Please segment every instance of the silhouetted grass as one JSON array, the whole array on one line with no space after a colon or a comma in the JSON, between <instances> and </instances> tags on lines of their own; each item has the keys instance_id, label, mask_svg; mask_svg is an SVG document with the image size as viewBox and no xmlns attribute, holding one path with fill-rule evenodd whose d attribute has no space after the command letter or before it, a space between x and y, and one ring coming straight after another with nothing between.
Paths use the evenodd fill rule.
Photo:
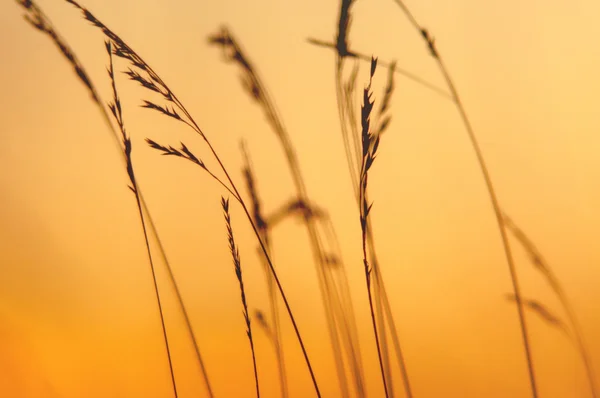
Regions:
<instances>
[{"instance_id":1,"label":"silhouetted grass","mask_svg":"<svg viewBox=\"0 0 600 398\"><path fill-rule=\"evenodd\" d=\"M523 343L524 347L532 396L536 398L538 393L528 332L524 311L520 286L514 262L503 219L501 207L496 195L494 186L481 149L475 133L454 83L442 58L435 44L435 39L430 35L429 31L420 25L402 0L394 0L411 24L419 33L425 42L430 53L437 63L455 103L472 146L477 158L488 192L495 215L503 246L510 275L517 306Z\"/></svg>"},{"instance_id":2,"label":"silhouetted grass","mask_svg":"<svg viewBox=\"0 0 600 398\"><path fill-rule=\"evenodd\" d=\"M389 397L388 387L388 383L382 357L382 352L375 314L373 302L371 280L372 268L368 261L367 248L367 220L373 204L368 202L367 193L368 173L375 159L381 136L376 132L372 132L370 123L371 115L374 102L371 101L371 91L372 81L376 68L377 60L373 58L371 62L371 67L368 87L363 90L363 104L361 109L362 139L362 163L359 178L360 220L362 235L362 247L364 268L370 309L379 362L383 384L386 397Z\"/></svg>"},{"instance_id":3,"label":"silhouetted grass","mask_svg":"<svg viewBox=\"0 0 600 398\"><path fill-rule=\"evenodd\" d=\"M532 312L539 316L541 319L549 325L558 329L559 329L570 339L572 338L570 333L569 328L562 320L559 316L553 313L552 311L539 301L535 299L528 299L524 298L523 301L524 306ZM507 294L506 296L507 300L512 301L516 301L514 294Z\"/></svg>"},{"instance_id":4,"label":"silhouetted grass","mask_svg":"<svg viewBox=\"0 0 600 398\"><path fill-rule=\"evenodd\" d=\"M504 213L504 223L507 228L517 239L529 256L532 263L545 279L559 300L567 316L570 325L573 330L575 344L581 356L586 372L591 394L593 398L598 397L598 392L594 377L594 372L590 355L583 338L583 334L574 310L563 289L557 277L548 263L530 238L513 221L509 216ZM555 316L544 316L542 315L549 323L562 329L571 337L565 324ZM544 311L542 304L533 307L529 304L528 307L534 309L538 314L543 313L548 315L549 311Z\"/></svg>"},{"instance_id":5,"label":"silhouetted grass","mask_svg":"<svg viewBox=\"0 0 600 398\"><path fill-rule=\"evenodd\" d=\"M324 243L316 225L314 207L309 199L306 186L301 171L297 155L292 143L291 138L264 84L249 59L243 51L237 41L226 27L222 27L220 32L209 37L209 43L218 45L222 48L225 60L238 65L242 70L242 79L243 85L247 92L259 105L263 110L270 126L281 144L296 191L291 207L283 212L282 215L297 211L301 216L306 227L317 270L317 274L334 357L339 385L343 397L348 395L347 384L338 332L346 346L346 354L349 358L355 387L360 395L364 394L363 387L362 374L359 369L360 358L357 359L358 349L351 336L353 332L348 329L357 327L349 324L349 312L354 310L350 307L345 309L341 301L341 294L336 287L334 269L327 265ZM341 262L335 270L342 274L340 284L346 283L344 266Z\"/></svg>"},{"instance_id":6,"label":"silhouetted grass","mask_svg":"<svg viewBox=\"0 0 600 398\"><path fill-rule=\"evenodd\" d=\"M243 306L243 314L245 321L247 330L246 331L249 341L252 354L253 365L257 397L260 397L260 393L256 360L253 338L252 337L252 329L249 315L243 280L241 264L241 260L238 249L235 242L229 209L229 200L222 197L221 201L228 235L229 248L231 253L237 279L238 279L240 289L242 306Z\"/></svg>"},{"instance_id":7,"label":"silhouetted grass","mask_svg":"<svg viewBox=\"0 0 600 398\"><path fill-rule=\"evenodd\" d=\"M349 366L357 396L366 396L362 363L353 306L341 254L333 226L326 210L319 207L310 200L292 140L272 100L253 65L229 30L225 28L208 39L221 47L227 60L242 68L244 87L265 113L268 123L279 140L287 161L296 192L293 197L270 214L264 214L248 153L244 150L245 165L243 173L250 200L244 199L208 138L176 95L154 70L116 34L76 1L64 0L81 10L85 18L104 33L110 61L108 69L113 95L109 108L119 131L115 128L94 85L78 59L39 7L32 0L16 0L26 10L25 17L36 29L49 36L69 63L101 112L114 137L125 162L131 190L134 194L144 234L167 354L174 396L178 394L149 236L151 230L155 235L198 359L209 394L213 394L189 318L171 268L135 176L131 154L132 146L123 121L123 113L116 83L113 55L128 63L125 75L153 96L142 99L141 106L185 125L199 135L219 167L213 171L183 143L175 147L147 139L149 146L164 155L184 159L201 168L239 203L252 227L259 245L266 272L273 328L262 312L256 311L255 318L275 347L282 398L288 394L276 292L281 295L309 371L317 396L321 395L304 343L272 261L270 237L275 226L288 217L300 217L306 226L317 272L341 396L351 396L345 366ZM402 0L394 0L425 42L429 52L437 63L450 93L389 62L379 61L350 48L349 38L354 0L341 0L335 44L309 38L312 44L333 49L336 53L336 73L335 78L338 112L348 168L359 208L362 242L362 253L371 319L378 356L379 367L386 397L395 396L388 344L387 326L401 372L406 396L412 398L412 390L393 315L378 262L369 214L372 206L367 193L369 172L376 157L381 137L391 123L390 103L394 89L394 74L400 74L453 101L459 112L483 174L500 232L513 287L513 293L507 295L508 300L516 301L533 398L538 395L524 310L528 309L539 316L547 323L573 337L584 363L593 397L597 397L590 358L574 313L557 278L532 242L501 210L488 169L466 111L444 62L430 33L418 23ZM568 317L568 324L537 300L522 297L507 235L507 229L514 234L559 299ZM227 228L229 245L240 290L244 318L252 355L256 395L260 396L256 355L239 254L234 238L229 209L229 200L222 197L221 201ZM368 86L362 92L363 101L359 117L354 99L359 60L371 61ZM378 65L389 68L388 82L378 108L374 108L372 97L372 82ZM347 60L355 61L350 76L346 81L343 74Z\"/></svg>"},{"instance_id":8,"label":"silhouetted grass","mask_svg":"<svg viewBox=\"0 0 600 398\"><path fill-rule=\"evenodd\" d=\"M93 102L99 110L105 123L109 129L114 142L124 162L127 170L134 165L122 149L122 137L115 129L96 87L68 43L63 39L54 27L52 23L39 6L32 0L16 0L25 10L25 18L35 28L49 36L72 67L79 79L89 92ZM166 267L168 276L176 294L176 298L183 315L187 331L192 341L196 358L200 366L204 382L210 397L214 396L212 390L206 369L192 325L179 288L165 250L140 187L136 181L136 195L140 202L143 216L150 230L154 235L157 242L160 254Z\"/></svg>"},{"instance_id":9,"label":"silhouetted grass","mask_svg":"<svg viewBox=\"0 0 600 398\"><path fill-rule=\"evenodd\" d=\"M145 100L142 106L158 112L189 127L200 136L225 176L227 183L210 174L223 186L229 191L242 207L251 225L263 252L268 259L269 267L272 272L293 326L312 380L316 393L320 398L320 391L302 339L297 325L286 297L270 258L246 204L240 194L227 169L206 135L196 122L183 104L169 87L141 56L125 43L122 39L99 20L88 10L73 0L65 0L80 10L83 14L84 18L100 29L111 42L113 49L112 54L129 62L130 69L129 78L137 82L143 87L160 96L164 104L159 104L153 101ZM163 153L184 158L196 164L206 171L208 171L205 165L187 149L183 144L180 152L170 147L161 146L149 140L151 146L158 146Z\"/></svg>"},{"instance_id":10,"label":"silhouetted grass","mask_svg":"<svg viewBox=\"0 0 600 398\"><path fill-rule=\"evenodd\" d=\"M270 333L269 337L274 345L277 363L280 388L282 398L287 398L288 392L285 361L283 351L283 345L279 314L279 307L277 301L277 293L274 278L270 272L266 258L259 249L259 254L264 270L267 281L267 286L269 297L269 301L273 323L273 331L267 324L265 317L260 312L256 314L263 328ZM269 225L265 219L262 209L262 204L258 192L256 181L247 149L243 141L241 147L244 160L243 173L252 208L252 216L269 255L272 253L270 241Z\"/></svg>"},{"instance_id":11,"label":"silhouetted grass","mask_svg":"<svg viewBox=\"0 0 600 398\"><path fill-rule=\"evenodd\" d=\"M143 210L139 196L135 174L131 158L132 144L125 128L121 104L117 89L114 72L111 41L106 41L106 48L110 61L108 71L113 91L113 100L109 105L110 109L122 135L123 151L125 155L127 172L130 182L130 190L134 193L142 227L148 256L159 313L168 362L174 396L177 398L178 396L169 343L158 285L155 268L144 217Z\"/></svg>"},{"instance_id":12,"label":"silhouetted grass","mask_svg":"<svg viewBox=\"0 0 600 398\"><path fill-rule=\"evenodd\" d=\"M348 168L353 186L357 204L361 208L359 172L362 168L363 158L359 142L361 134L356 126L357 118L353 110L357 108L354 102L354 91L358 68L356 64L348 81L344 84L343 79L343 74L346 58L361 59L348 48L348 39L351 17L351 10L354 0L341 0L338 28L337 44L331 47L336 51L336 72L335 77L338 112ZM408 398L412 398L412 392L406 364L399 340L398 332L385 287L384 279L379 264L370 218L366 218L366 243L369 248L369 260L375 277L373 285L375 300L375 310L376 322L382 326L378 329L381 346L381 352L385 378L389 381L387 385L390 395L394 395L392 375L387 345L386 322L389 327L392 341L402 376L405 393ZM396 69L394 62L387 65L390 69L388 83L380 111L380 116L385 115L384 123L378 124L378 128L382 134L389 124L389 117L384 112L388 110L393 86L393 73Z\"/></svg>"}]
</instances>

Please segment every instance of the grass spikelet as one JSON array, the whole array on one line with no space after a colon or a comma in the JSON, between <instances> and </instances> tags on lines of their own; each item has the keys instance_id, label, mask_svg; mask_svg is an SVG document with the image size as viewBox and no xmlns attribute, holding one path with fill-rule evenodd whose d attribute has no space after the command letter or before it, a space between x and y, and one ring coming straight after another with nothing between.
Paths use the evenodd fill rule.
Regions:
<instances>
[{"instance_id":1,"label":"grass spikelet","mask_svg":"<svg viewBox=\"0 0 600 398\"><path fill-rule=\"evenodd\" d=\"M383 134L389 125L392 116L388 114L390 107L392 95L395 87L394 82L395 62L392 63L388 70L388 80L384 94L379 111L379 116L377 124L377 134L379 135Z\"/></svg>"},{"instance_id":2,"label":"grass spikelet","mask_svg":"<svg viewBox=\"0 0 600 398\"><path fill-rule=\"evenodd\" d=\"M286 365L283 350L283 345L280 322L279 309L275 281L268 268L268 262L264 255L259 251L259 255L264 268L267 285L271 315L273 322L273 330L269 326L266 331L270 336L271 341L274 345L277 363L281 397L286 398L288 394ZM267 223L263 214L261 201L258 193L258 189L249 154L244 141L241 141L241 148L244 160L243 173L248 193L250 197L253 218L258 230L267 250L271 253L270 234L270 228L271 224ZM257 311L256 316L263 328L268 326L266 319L260 311Z\"/></svg>"},{"instance_id":3,"label":"grass spikelet","mask_svg":"<svg viewBox=\"0 0 600 398\"><path fill-rule=\"evenodd\" d=\"M222 197L221 200L228 236L229 248L231 253L235 271L239 284L241 296L241 300L243 309L243 314L246 324L246 333L248 337L252 354L252 355L257 397L260 397L258 377L254 345L250 318L248 313L248 309L245 292L242 274L241 261L238 249L235 242L231 221L231 217L229 211L229 200Z\"/></svg>"},{"instance_id":4,"label":"grass spikelet","mask_svg":"<svg viewBox=\"0 0 600 398\"><path fill-rule=\"evenodd\" d=\"M140 105L144 108L152 109L157 111L165 115L177 120L182 120L182 118L172 106L170 109L168 105L163 106L159 105L147 100L144 100L144 104Z\"/></svg>"},{"instance_id":5,"label":"grass spikelet","mask_svg":"<svg viewBox=\"0 0 600 398\"><path fill-rule=\"evenodd\" d=\"M100 98L87 73L71 49L61 37L45 14L37 4L31 0L16 0L25 10L24 18L36 29L48 35L71 65L79 79L87 88L94 102L101 105Z\"/></svg>"},{"instance_id":6,"label":"grass spikelet","mask_svg":"<svg viewBox=\"0 0 600 398\"><path fill-rule=\"evenodd\" d=\"M132 49L117 35L96 18L86 9L73 0L64 0L82 11L84 18L91 22L105 34L115 46L112 52L113 55L120 57L129 61L130 65L147 73L151 80L155 82L163 92L165 97L180 111L182 116L181 120L196 133L201 137L225 176L227 183L221 182L233 195L235 199L240 203L249 221L267 259L269 267L285 305L288 314L293 326L298 342L300 346L315 389L316 394L320 397L320 393L314 372L311 365L306 349L283 288L277 276L275 269L264 244L261 239L257 228L253 221L249 211L229 173L215 149L207 137L183 104L154 70Z\"/></svg>"},{"instance_id":7,"label":"grass spikelet","mask_svg":"<svg viewBox=\"0 0 600 398\"><path fill-rule=\"evenodd\" d=\"M338 32L336 40L336 47L339 57L345 57L349 55L348 38L349 30L351 22L351 15L350 13L354 0L341 0L340 9L339 21L338 26Z\"/></svg>"},{"instance_id":8,"label":"grass spikelet","mask_svg":"<svg viewBox=\"0 0 600 398\"><path fill-rule=\"evenodd\" d=\"M307 189L300 168L299 162L289 134L276 108L275 104L250 61L241 48L237 41L226 27L222 27L219 32L208 37L209 43L221 46L226 62L238 65L242 72L242 85L250 96L262 108L270 125L280 142L285 155L296 191L295 199L300 203L309 203ZM347 395L347 385L340 340L345 338L346 344L346 351L351 358L351 367L359 393L362 394L360 375L360 370L356 364L358 360L355 355L357 351L354 347L350 347L349 331L344 329L351 324L346 320L350 315L341 311L343 306L339 299L341 295L337 290L335 278L325 261L323 237L319 233L314 218L309 216L309 212L304 212L304 220L316 265L319 284L324 309L342 397ZM345 269L341 264L337 271L344 278ZM346 283L342 280L340 284Z\"/></svg>"},{"instance_id":9,"label":"grass spikelet","mask_svg":"<svg viewBox=\"0 0 600 398\"><path fill-rule=\"evenodd\" d=\"M258 310L255 310L255 312L254 316L260 326L268 337L275 347L274 334L271 327L268 322L265 315L262 311Z\"/></svg>"},{"instance_id":10,"label":"grass spikelet","mask_svg":"<svg viewBox=\"0 0 600 398\"><path fill-rule=\"evenodd\" d=\"M546 306L539 301L534 299L524 299L523 302L526 308L527 308L537 315L548 324L553 327L557 328L561 330L571 339L571 334L568 327L565 322L556 315ZM516 302L515 294L507 294L506 297L508 301Z\"/></svg>"},{"instance_id":11,"label":"grass spikelet","mask_svg":"<svg viewBox=\"0 0 600 398\"><path fill-rule=\"evenodd\" d=\"M129 174L129 170L132 165L128 163L126 151L123 151L123 145L122 133L117 132L95 86L73 51L64 39L59 35L51 22L41 9L33 0L17 0L18 3L26 9L25 19L35 28L48 35L57 46L60 51L74 69L78 78L90 93L93 102L100 111L103 119L110 132L116 146L122 156ZM139 198L149 228L155 236L158 246L159 252L163 259L171 282L176 294L177 300L185 320L187 330L193 343L195 353L210 397L213 395L209 379L191 323L180 291L160 237L154 223L152 216L137 181L135 192Z\"/></svg>"},{"instance_id":12,"label":"grass spikelet","mask_svg":"<svg viewBox=\"0 0 600 398\"><path fill-rule=\"evenodd\" d=\"M258 194L258 190L256 184L256 179L253 172L248 152L245 143L242 141L241 147L244 160L244 164L242 172L246 183L246 187L252 203L252 216L259 230L265 233L268 229L268 225L263 215L262 204ZM269 243L269 238L265 239L265 243Z\"/></svg>"},{"instance_id":13,"label":"grass spikelet","mask_svg":"<svg viewBox=\"0 0 600 398\"><path fill-rule=\"evenodd\" d=\"M356 62L349 79L344 85L343 78L343 66L347 57L351 57L357 60L367 60L371 62L371 69L376 66L373 58L348 50L344 57L338 51L336 55L336 96L342 137L346 156L347 164L358 206L361 207L359 172L362 168L363 156L360 143L362 135L356 125L354 98L354 88L358 70ZM389 327L397 360L401 370L406 396L411 398L412 394L404 357L401 347L393 315L378 262L373 235L369 227L370 221L366 218L366 233L367 243L369 247L370 263L374 270L375 282L373 286L374 290L376 309L376 322L382 325L379 337L381 341L381 350L385 375L388 375L388 394L393 395L393 381L387 346L387 337L385 331L386 322ZM393 71L404 75L412 80L441 93L443 91L415 75L403 70L397 70L394 64L383 63L378 61L377 64L382 64ZM379 117L388 109L393 87L393 79L389 77L387 93L383 102ZM376 123L379 127L376 131L377 135L386 130L391 119L385 117L381 123ZM348 34L347 28L349 24L340 23L338 27L338 37ZM314 44L336 49L336 46L317 40L308 40ZM347 13L344 8L347 4L342 2L340 13L341 17ZM361 125L363 121L361 117Z\"/></svg>"},{"instance_id":14,"label":"grass spikelet","mask_svg":"<svg viewBox=\"0 0 600 398\"><path fill-rule=\"evenodd\" d=\"M209 169L202 160L192 153L184 143L180 143L180 147L178 150L172 146L164 146L151 139L146 138L146 141L150 147L158 151L165 156L175 156L187 160L203 169L207 173L233 196L238 199L237 193L233 191L227 183L226 183Z\"/></svg>"},{"instance_id":15,"label":"grass spikelet","mask_svg":"<svg viewBox=\"0 0 600 398\"><path fill-rule=\"evenodd\" d=\"M159 105L152 101L144 102L148 107L165 115L183 122L201 137L214 157L225 176L227 183L221 182L241 205L253 229L268 263L269 269L272 274L285 305L286 310L292 323L297 339L302 351L316 394L320 397L320 390L298 327L272 262L262 240L243 199L216 151L202 130L195 121L184 105L155 71L147 64L145 60L130 47L121 38L98 19L88 10L74 0L64 0L82 12L83 18L102 31L110 41L112 54L129 62L130 68L126 73L130 79L136 81L151 92L160 93L163 98L171 104L171 108ZM131 191L137 192L140 202L145 206L141 193L135 186ZM183 309L187 324L191 331L190 323L184 308ZM176 287L178 298L183 306L178 288ZM185 158L197 164L188 154ZM172 272L169 267L169 275L174 284ZM25 1L22 4L28 7L31 2ZM203 372L206 378L206 372L201 362ZM182 150L177 150L181 154L187 154ZM170 150L173 147L162 147ZM150 225L153 226L153 222L149 219ZM112 126L108 117L108 124ZM212 392L208 386L211 397Z\"/></svg>"}]
</instances>

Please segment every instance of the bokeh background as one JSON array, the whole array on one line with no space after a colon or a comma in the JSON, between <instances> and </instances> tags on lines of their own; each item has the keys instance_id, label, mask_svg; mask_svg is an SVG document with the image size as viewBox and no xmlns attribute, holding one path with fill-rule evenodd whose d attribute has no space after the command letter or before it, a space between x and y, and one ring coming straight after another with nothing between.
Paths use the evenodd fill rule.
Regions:
<instances>
[{"instance_id":1,"label":"bokeh background","mask_svg":"<svg viewBox=\"0 0 600 398\"><path fill-rule=\"evenodd\" d=\"M117 147L88 95L52 42L27 24L16 1L0 4L0 282L0 393L7 397L169 397L171 392L155 299L137 211ZM594 361L600 370L600 250L596 241L600 218L600 122L597 97L600 90L599 3L594 1L428 1L409 2L418 19L432 32L461 93L488 162L503 207L531 237L554 268L576 310ZM398 76L393 101L393 119L370 178L370 196L375 202L372 215L382 269L392 302L416 397L528 397L529 390L516 309L504 296L512 290L495 219L476 160L453 104L430 90ZM367 384L372 397L382 395L361 260L360 226L344 156L335 99L333 52L306 43L308 36L332 41L337 30L338 1L121 1L86 0L84 5L135 48L173 88L212 141L236 179L242 184L240 138L248 144L267 212L292 198L293 188L281 150L259 109L242 90L237 68L224 64L220 50L207 45L207 37L225 23L239 40L277 102L297 150L311 197L331 214L341 242L358 319ZM221 397L250 397L254 395L251 359L219 201L224 192L199 169L181 160L162 157L143 143L146 137L175 145L182 141L201 154L207 154L199 138L175 123L138 106L143 92L122 77L119 82L138 177L186 301L215 392ZM274 230L274 258L326 397L338 394L316 276L306 235L300 221L288 220ZM354 5L351 48L389 60L441 86L443 81L424 44L391 0L363 0ZM589 397L582 365L571 341L529 312L528 317L541 398ZM74 8L59 0L38 1L82 61L106 100L110 98L103 38ZM158 267L181 397L202 396L204 387L162 266ZM237 206L231 214L240 247L250 309L267 310L266 284L249 226ZM312 386L289 322L283 315L286 359L294 398L312 395ZM557 300L513 239L524 295L540 300L562 316ZM267 397L278 395L273 349L258 327L255 334L262 392ZM374 84L376 99L381 96L386 74L380 69ZM358 82L364 84L368 65L363 65Z\"/></svg>"}]
</instances>

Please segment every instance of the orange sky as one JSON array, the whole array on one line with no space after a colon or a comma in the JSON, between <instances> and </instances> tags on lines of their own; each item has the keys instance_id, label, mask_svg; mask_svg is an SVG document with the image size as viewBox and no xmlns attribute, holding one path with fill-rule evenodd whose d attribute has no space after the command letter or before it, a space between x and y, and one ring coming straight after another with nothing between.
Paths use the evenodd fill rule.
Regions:
<instances>
[{"instance_id":1,"label":"orange sky","mask_svg":"<svg viewBox=\"0 0 600 398\"><path fill-rule=\"evenodd\" d=\"M18 4L4 1L0 6L0 87L0 252L0 392L9 397L169 397L170 386L149 269L135 203L118 153L96 107L50 40L24 23ZM448 1L408 2L418 19L431 30L461 93L484 152L503 208L528 232L554 268L576 310L598 370L600 366L600 251L594 238L599 225L600 138L596 96L600 92L599 4L593 0L484 2L472 0ZM494 216L476 160L453 103L399 76L392 102L393 123L384 137L369 182L378 252L400 332L416 397L530 397L516 311L503 297L512 289ZM88 0L82 3L137 50L170 85L204 130L241 186L239 139L247 140L267 212L290 199L294 190L280 147L259 109L242 90L237 68L223 63L220 50L208 46L205 38L226 23L238 38L272 94L292 136L311 197L330 212L340 238L356 309L368 387L373 397L382 395L361 261L360 226L345 161L335 101L334 54L306 43L307 36L331 40L337 31L338 1L148 1L144 2ZM181 160L161 157L142 142L147 137L175 146L180 140L208 159L202 141L181 126L137 106L144 92L120 77L126 124L133 140L133 162L189 309L217 397L253 397L252 364L219 201L224 192L202 172ZM338 394L314 267L302 223L288 220L274 232L274 258L326 398ZM443 80L423 43L391 0L357 1L350 39L351 48L386 59L396 59L399 66L443 87ZM582 365L569 340L530 313L528 317L541 398L589 397ZM111 98L102 36L71 7L60 1L38 1L76 52L105 99ZM205 393L186 335L161 267L167 314L181 398ZM265 280L250 229L239 208L232 211L251 311L268 308ZM284 321L285 343L293 397L312 396L312 387L290 324ZM561 315L559 303L513 240L524 292ZM258 327L255 332L262 395L278 396L273 349ZM381 98L386 74L379 70L374 81L375 99ZM363 67L358 82L366 82L367 67Z\"/></svg>"}]
</instances>

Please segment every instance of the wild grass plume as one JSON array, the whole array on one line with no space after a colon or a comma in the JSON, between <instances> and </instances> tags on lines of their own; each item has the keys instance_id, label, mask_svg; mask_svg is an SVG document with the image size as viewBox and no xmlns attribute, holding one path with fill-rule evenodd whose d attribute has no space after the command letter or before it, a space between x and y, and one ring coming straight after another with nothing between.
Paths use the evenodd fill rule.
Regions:
<instances>
[{"instance_id":1,"label":"wild grass plume","mask_svg":"<svg viewBox=\"0 0 600 398\"><path fill-rule=\"evenodd\" d=\"M513 288L513 292L515 296L524 350L532 397L537 398L538 394L537 382L534 368L529 335L525 316L520 284L505 226L503 220L502 210L484 157L470 120L453 81L443 59L436 46L435 39L426 28L419 24L414 16L402 0L394 0L410 23L421 36L427 46L429 52L436 62L443 76L460 116L474 151L486 185L500 234Z\"/></svg>"},{"instance_id":2,"label":"wild grass plume","mask_svg":"<svg viewBox=\"0 0 600 398\"><path fill-rule=\"evenodd\" d=\"M584 365L592 398L599 398L590 353L583 339L583 333L560 280L533 242L504 211L473 127L457 89L433 36L416 18L403 0L393 0L425 45L426 50L436 63L445 84L441 87L398 65L396 61L384 61L357 50L351 45L352 21L359 9L355 0L340 0L332 41L309 38L311 44L333 51L335 97L345 160L352 186L352 198L358 206L350 219L359 218L361 259L369 307L368 339L375 342L378 369L366 369L361 343L359 306L354 307L346 264L330 212L310 195L292 134L267 87L267 80L259 72L259 63L242 46L243 39L234 35L226 24L208 38L208 44L222 52L224 62L241 70L242 88L266 119L266 126L277 138L294 189L278 203L270 203L260 175L255 172L247 145L241 144L241 182L224 161L220 151L173 90L140 54L78 1L64 0L82 13L84 19L102 32L109 57L108 74L113 99L106 103L83 65L43 11L33 0L16 0L31 26L51 39L99 110L120 152L129 181L128 186L134 195L144 237L169 371L170 387L175 398L183 395L171 349L173 341L165 322L164 287L157 278L158 256L162 259L197 360L208 397L223 396L209 378L182 294L140 187L132 154L133 144L124 121L124 111L117 83L119 72L143 91L137 103L152 117L166 118L195 133L196 142L163 143L149 137L143 138L153 154L185 160L222 191L221 202L231 257L238 284L244 322L252 357L255 395L259 397L278 383L276 390L282 398L294 395L295 366L289 366L291 343L284 339L285 322L289 319L307 371L316 397L322 397L317 368L306 344L282 283L273 259L277 248L276 235L281 224L293 219L300 220L305 231L316 273L321 315L325 318L322 340L326 342L322 355L332 360L331 379L327 385L343 398L370 396L369 382L382 383L385 398L400 396L412 398L419 379L409 377L409 367L403 351L404 345L411 346L411 340L400 343L401 327L407 325L404 314L393 311L377 250L380 241L375 239L371 214L373 203L369 195L369 177L379 152L381 137L392 129L392 100L397 87L396 76L403 76L451 101L459 114L483 177L500 236L513 290L504 297L516 306L530 391L533 398L539 394L526 315L533 314L555 329L560 330L574 343ZM238 245L234 237L231 212L237 204L250 224L265 277L267 299L250 314L246 293L253 279L244 277ZM531 294L523 294L508 233L516 239L558 299L564 311L558 313ZM257 357L261 358L261 329L275 351L267 353L277 366L277 377L270 377L258 366ZM381 67L387 68L387 79L382 94L374 101L374 82ZM363 89L357 88L363 61L369 62L368 81ZM205 150L203 158L196 154L197 145ZM280 315L282 302L288 318ZM426 376L433 382L437 379L434 373ZM393 376L399 368L400 377ZM362 103L356 98L359 91Z\"/></svg>"},{"instance_id":3,"label":"wild grass plume","mask_svg":"<svg viewBox=\"0 0 600 398\"><path fill-rule=\"evenodd\" d=\"M384 388L385 396L389 398L388 383L382 357L382 350L378 333L372 294L371 278L372 276L372 268L368 261L367 248L367 220L373 203L369 203L367 196L367 191L368 175L377 154L381 136L371 130L371 114L374 103L371 100L371 92L372 80L376 69L377 61L374 57L371 62L371 67L369 79L369 83L363 92L363 104L361 110L362 137L362 162L359 179L360 183L359 189L360 205L360 222L362 234L362 247L366 284L376 345L381 373Z\"/></svg>"},{"instance_id":4,"label":"wild grass plume","mask_svg":"<svg viewBox=\"0 0 600 398\"><path fill-rule=\"evenodd\" d=\"M133 172L133 162L123 148L123 137L122 132L117 132L106 109L105 105L95 85L76 55L65 39L60 36L49 19L38 5L32 0L16 0L26 10L25 19L32 24L35 28L49 36L72 67L80 81L89 91L93 102L100 112L106 125L110 131L114 143L123 159L127 171ZM141 205L147 227L154 236L158 245L159 253L165 265L170 282L175 291L177 302L182 312L187 330L193 345L195 355L201 369L202 375L209 397L213 396L211 385L205 365L201 355L199 345L192 327L189 315L162 242L153 220L150 210L146 204L142 190L138 182L136 180L136 195Z\"/></svg>"},{"instance_id":5,"label":"wild grass plume","mask_svg":"<svg viewBox=\"0 0 600 398\"><path fill-rule=\"evenodd\" d=\"M246 325L246 332L249 340L252 356L257 398L260 397L260 393L258 375L255 352L254 343L252 335L252 330L244 286L239 250L235 242L229 209L229 200L222 197L221 202L222 206L227 230L229 247L234 265L235 272L239 284L241 296L241 301L243 309L243 314Z\"/></svg>"},{"instance_id":6,"label":"wild grass plume","mask_svg":"<svg viewBox=\"0 0 600 398\"><path fill-rule=\"evenodd\" d=\"M590 353L584 340L582 331L573 308L561 284L559 279L553 271L549 264L533 242L515 223L505 212L503 217L506 228L512 233L527 253L531 262L544 278L558 299L568 319L568 322L573 331L574 342L583 362L585 368L591 394L593 398L598 397L598 388L596 384ZM544 305L533 299L535 305L531 305L532 299L526 302L528 307L541 316L549 323L563 330L570 337L569 329L563 321L546 310Z\"/></svg>"},{"instance_id":7,"label":"wild grass plume","mask_svg":"<svg viewBox=\"0 0 600 398\"><path fill-rule=\"evenodd\" d=\"M130 190L134 193L144 235L156 298L168 362L174 397L178 398L177 386L174 373L171 352L164 317L162 305L153 258L144 217L143 210L139 196L131 155L132 147L131 140L128 135L125 128L123 117L121 102L118 94L114 70L112 54L112 45L110 41L105 42L110 61L108 71L113 91L113 101L108 105L111 111L122 135L123 151L125 155L127 167L127 172L130 182Z\"/></svg>"},{"instance_id":8,"label":"wild grass plume","mask_svg":"<svg viewBox=\"0 0 600 398\"><path fill-rule=\"evenodd\" d=\"M230 192L242 207L251 225L265 255L268 259L269 267L273 275L291 321L293 325L318 397L320 394L314 373L299 331L286 297L273 265L261 239L257 227L252 221L252 217L236 186L216 151L203 131L196 122L183 104L154 70L131 48L116 34L100 21L90 12L73 0L65 0L82 11L84 17L103 32L112 42L115 47L112 51L114 55L128 61L132 70L137 71L136 77L132 78L144 87L151 86L151 91L159 94L166 103L165 105L148 106L155 103L144 99L143 106L156 111L186 125L200 136L217 162L227 181L218 180L223 186L227 186ZM201 163L194 161L198 157L190 158L182 155L207 171L206 167L202 167ZM142 84L137 77L145 75ZM148 143L152 146L153 141Z\"/></svg>"},{"instance_id":9,"label":"wild grass plume","mask_svg":"<svg viewBox=\"0 0 600 398\"><path fill-rule=\"evenodd\" d=\"M357 117L354 111L357 107L354 102L354 92L358 69L356 63L348 80L344 83L343 75L346 59L351 58L359 59L358 55L349 49L348 38L353 0L342 0L340 7L337 44L334 48L336 52L336 67L335 76L338 111L347 164L357 203L360 211L362 206L360 178L363 169L364 155L364 147L361 154L361 133L357 125ZM394 388L387 342L386 325L388 326L397 361L401 371L404 390L407 397L412 397L412 390L396 324L387 293L375 246L375 241L370 220L367 216L365 232L366 242L369 248L369 261L374 277L373 282L376 321L381 327L377 330L381 356L383 368L383 377L390 381L387 385L390 395L394 395ZM390 71L386 90L378 118L383 116L385 121L377 126L381 134L386 129L389 123L388 113L390 100L394 87L393 74L396 70L395 61L387 65ZM373 58L370 57L371 71L373 72ZM364 124L363 115L360 116L360 123Z\"/></svg>"},{"instance_id":10,"label":"wild grass plume","mask_svg":"<svg viewBox=\"0 0 600 398\"><path fill-rule=\"evenodd\" d=\"M299 213L306 227L316 267L321 295L337 372L338 382L342 396L349 396L344 366L344 355L348 357L354 386L358 394L364 394L364 384L362 372L359 367L360 361L360 352L353 331L357 326L351 323L353 319L351 303L342 303L342 291L346 282L344 265L340 263L335 269L327 266L328 254L324 239L319 232L315 216L314 206L309 198L297 155L290 136L276 107L261 79L247 56L228 28L222 27L219 32L209 37L209 43L221 47L226 62L233 63L242 69L242 83L248 94L257 102L264 112L268 122L280 143L286 159L295 190L295 198L291 200L292 205L280 215Z\"/></svg>"}]
</instances>

